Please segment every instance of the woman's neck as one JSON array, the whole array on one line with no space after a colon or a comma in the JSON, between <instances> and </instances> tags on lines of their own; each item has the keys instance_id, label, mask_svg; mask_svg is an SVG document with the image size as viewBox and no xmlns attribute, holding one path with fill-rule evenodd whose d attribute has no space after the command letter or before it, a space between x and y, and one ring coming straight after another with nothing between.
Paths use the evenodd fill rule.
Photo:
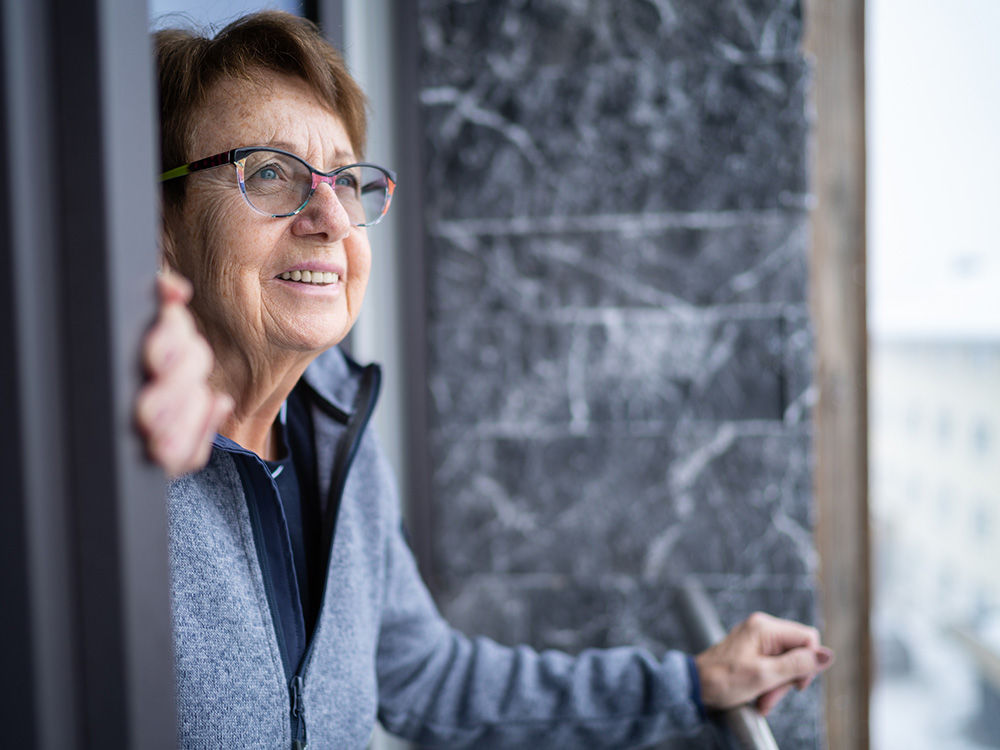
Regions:
<instances>
[{"instance_id":1,"label":"woman's neck","mask_svg":"<svg viewBox=\"0 0 1000 750\"><path fill-rule=\"evenodd\" d=\"M236 403L233 413L220 429L220 433L266 460L275 460L280 457L279 434L275 424L282 406L309 363L315 356L304 358L300 356L283 358L280 363L270 359L254 367L242 357L235 359L216 355L216 366L211 379L216 388L230 394Z\"/></svg>"}]
</instances>

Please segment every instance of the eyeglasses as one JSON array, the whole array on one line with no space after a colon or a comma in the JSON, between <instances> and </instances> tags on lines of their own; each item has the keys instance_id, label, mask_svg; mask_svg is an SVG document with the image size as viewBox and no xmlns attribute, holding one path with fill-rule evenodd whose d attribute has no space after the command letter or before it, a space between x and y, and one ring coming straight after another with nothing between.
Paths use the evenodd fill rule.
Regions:
<instances>
[{"instance_id":1,"label":"eyeglasses","mask_svg":"<svg viewBox=\"0 0 1000 750\"><path fill-rule=\"evenodd\" d=\"M195 172L229 164L235 165L238 186L247 203L256 211L275 218L296 215L304 209L318 186L324 182L330 184L353 225L365 228L378 223L388 210L396 183L396 174L390 170L370 163L359 163L343 166L328 172L319 171L295 155L279 149L263 147L244 147L203 158L167 171L160 175L161 182L183 177Z\"/></svg>"}]
</instances>

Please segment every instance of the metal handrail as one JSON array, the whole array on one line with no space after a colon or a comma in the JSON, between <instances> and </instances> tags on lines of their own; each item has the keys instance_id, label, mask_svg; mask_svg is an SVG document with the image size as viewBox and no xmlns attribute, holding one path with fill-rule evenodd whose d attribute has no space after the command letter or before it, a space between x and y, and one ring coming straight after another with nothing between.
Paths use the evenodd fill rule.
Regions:
<instances>
[{"instance_id":1,"label":"metal handrail","mask_svg":"<svg viewBox=\"0 0 1000 750\"><path fill-rule=\"evenodd\" d=\"M724 638L726 634L715 609L700 583L692 579L686 579L679 588L681 603L690 633L693 637L695 648L700 651L708 648ZM724 722L733 734L742 750L778 750L778 746L766 720L758 711L749 705L744 705L721 712Z\"/></svg>"}]
</instances>

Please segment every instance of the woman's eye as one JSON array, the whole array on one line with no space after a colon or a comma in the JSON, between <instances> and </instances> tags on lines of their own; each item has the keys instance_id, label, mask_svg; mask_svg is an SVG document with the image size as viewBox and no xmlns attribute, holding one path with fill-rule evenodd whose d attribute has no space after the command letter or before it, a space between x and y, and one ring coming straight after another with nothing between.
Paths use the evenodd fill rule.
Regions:
<instances>
[{"instance_id":1,"label":"woman's eye","mask_svg":"<svg viewBox=\"0 0 1000 750\"><path fill-rule=\"evenodd\" d=\"M353 175L344 173L337 176L336 183L336 187L344 187L356 190L357 188L357 178Z\"/></svg>"},{"instance_id":2,"label":"woman's eye","mask_svg":"<svg viewBox=\"0 0 1000 750\"><path fill-rule=\"evenodd\" d=\"M272 181L282 179L283 175L283 172L278 166L268 165L259 169L252 175L252 179L258 179L268 181Z\"/></svg>"}]
</instances>

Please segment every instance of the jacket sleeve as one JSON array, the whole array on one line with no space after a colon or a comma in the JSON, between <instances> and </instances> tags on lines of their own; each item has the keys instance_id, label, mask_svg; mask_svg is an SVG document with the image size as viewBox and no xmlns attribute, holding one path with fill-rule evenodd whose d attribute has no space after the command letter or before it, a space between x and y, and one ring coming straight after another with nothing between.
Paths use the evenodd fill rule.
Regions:
<instances>
[{"instance_id":1,"label":"jacket sleeve","mask_svg":"<svg viewBox=\"0 0 1000 750\"><path fill-rule=\"evenodd\" d=\"M470 639L449 627L438 612L419 574L402 532L389 534L385 599L377 653L380 721L388 731L426 746L449 748L543 748L550 750L561 748L628 748L699 732L705 726L693 697L687 656L671 650L659 660L643 650L628 648L588 650L574 657L555 651L538 652L523 646L508 648L485 638Z\"/></svg>"}]
</instances>

